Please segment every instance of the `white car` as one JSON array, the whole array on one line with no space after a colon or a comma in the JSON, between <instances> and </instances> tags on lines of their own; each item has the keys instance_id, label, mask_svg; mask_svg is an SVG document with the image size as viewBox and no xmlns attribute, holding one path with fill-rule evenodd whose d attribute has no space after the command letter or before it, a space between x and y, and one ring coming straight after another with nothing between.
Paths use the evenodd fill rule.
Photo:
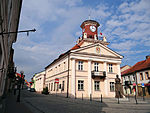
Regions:
<instances>
[{"instance_id":1,"label":"white car","mask_svg":"<svg viewBox=\"0 0 150 113\"><path fill-rule=\"evenodd\" d=\"M30 91L30 88L28 86L27 91Z\"/></svg>"}]
</instances>

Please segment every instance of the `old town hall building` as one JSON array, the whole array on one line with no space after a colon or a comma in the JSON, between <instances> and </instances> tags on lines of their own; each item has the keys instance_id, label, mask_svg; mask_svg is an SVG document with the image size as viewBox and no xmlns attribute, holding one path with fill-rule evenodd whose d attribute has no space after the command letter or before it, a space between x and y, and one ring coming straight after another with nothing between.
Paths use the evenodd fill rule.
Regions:
<instances>
[{"instance_id":1,"label":"old town hall building","mask_svg":"<svg viewBox=\"0 0 150 113\"><path fill-rule=\"evenodd\" d=\"M79 38L76 45L65 53L62 54L50 64L46 67L45 68L45 84L48 88L51 94L55 93L63 95L69 97L90 97L91 94L93 98L94 97L100 97L102 93L103 97L115 97L115 79L117 74L121 79L120 69L121 59L124 57L107 47L109 44L106 39L106 37L104 37L100 40L98 36L98 27L100 26L98 22L93 20L86 20L81 24L82 32L82 37Z\"/></svg>"}]
</instances>

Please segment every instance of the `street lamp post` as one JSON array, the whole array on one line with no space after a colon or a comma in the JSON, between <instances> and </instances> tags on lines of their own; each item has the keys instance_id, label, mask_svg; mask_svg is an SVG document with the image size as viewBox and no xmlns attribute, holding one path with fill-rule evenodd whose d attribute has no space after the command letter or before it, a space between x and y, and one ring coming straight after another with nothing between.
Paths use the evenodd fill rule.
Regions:
<instances>
[{"instance_id":1,"label":"street lamp post","mask_svg":"<svg viewBox=\"0 0 150 113\"><path fill-rule=\"evenodd\" d=\"M21 73L21 77L18 78L18 88L19 90L17 98L17 102L20 102L20 90L23 79L24 76L23 75L24 72L23 71L19 72Z\"/></svg>"}]
</instances>

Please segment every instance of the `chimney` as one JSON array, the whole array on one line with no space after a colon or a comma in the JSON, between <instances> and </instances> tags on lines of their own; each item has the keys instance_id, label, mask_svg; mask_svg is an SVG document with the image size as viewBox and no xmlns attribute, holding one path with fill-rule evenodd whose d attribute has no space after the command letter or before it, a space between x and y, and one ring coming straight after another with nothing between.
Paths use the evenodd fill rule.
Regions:
<instances>
[{"instance_id":1,"label":"chimney","mask_svg":"<svg viewBox=\"0 0 150 113\"><path fill-rule=\"evenodd\" d=\"M150 58L150 54L146 56L146 59Z\"/></svg>"}]
</instances>

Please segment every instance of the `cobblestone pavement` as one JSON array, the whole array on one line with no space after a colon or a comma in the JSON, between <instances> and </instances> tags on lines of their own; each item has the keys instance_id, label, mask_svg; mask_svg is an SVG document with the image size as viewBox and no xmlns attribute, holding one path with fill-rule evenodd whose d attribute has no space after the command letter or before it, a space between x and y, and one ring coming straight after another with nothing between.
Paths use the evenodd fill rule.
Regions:
<instances>
[{"instance_id":1,"label":"cobblestone pavement","mask_svg":"<svg viewBox=\"0 0 150 113\"><path fill-rule=\"evenodd\" d=\"M118 104L118 100L114 98L105 98L103 99L103 103L100 102L100 99L95 99L92 101L85 99L77 99L67 98L59 96L53 95L44 95L33 92L26 91L22 91L22 100L25 105L34 113L150 113L150 104L149 100L142 101L141 99L138 100L138 104L136 104L134 98L130 98L130 101L126 99L121 99L119 103L121 104Z\"/></svg>"}]
</instances>

